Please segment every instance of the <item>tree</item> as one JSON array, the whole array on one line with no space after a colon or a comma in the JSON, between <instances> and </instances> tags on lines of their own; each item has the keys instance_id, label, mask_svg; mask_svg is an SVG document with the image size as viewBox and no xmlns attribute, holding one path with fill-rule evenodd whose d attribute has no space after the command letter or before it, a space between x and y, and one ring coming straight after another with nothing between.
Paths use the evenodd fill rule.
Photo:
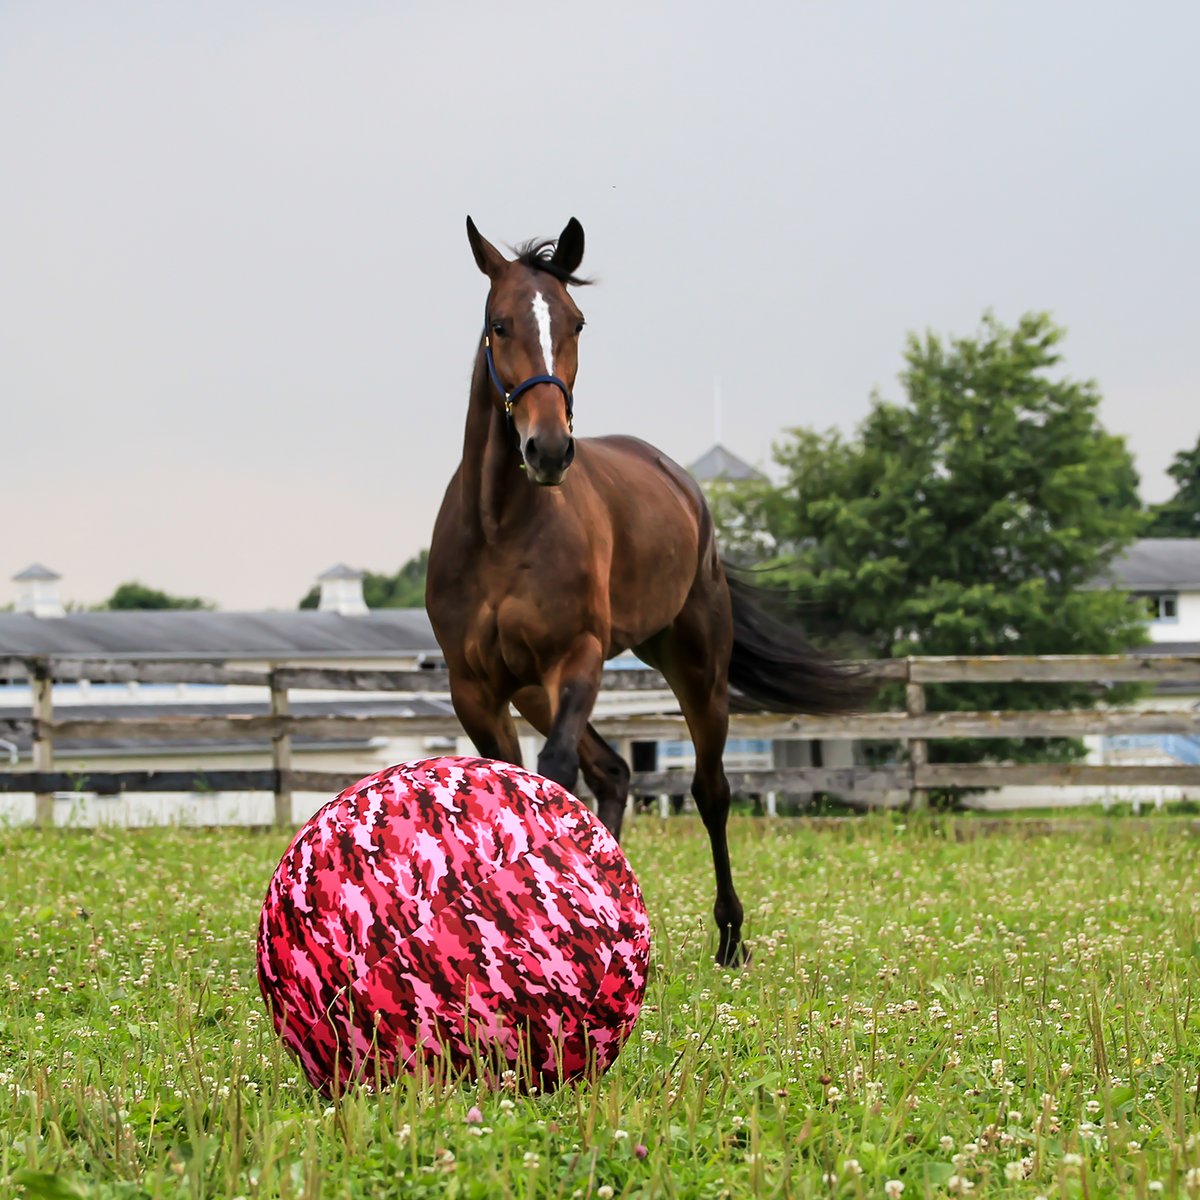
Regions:
<instances>
[{"instance_id":1,"label":"tree","mask_svg":"<svg viewBox=\"0 0 1200 1200\"><path fill-rule=\"evenodd\" d=\"M1098 573L1138 534L1142 523L1133 461L1122 439L1106 432L1097 420L1098 388L1050 376L1063 333L1045 314L1027 314L1011 331L988 314L975 338L909 337L901 380L908 397L900 404L874 396L871 411L853 438L795 428L774 452L785 482L723 486L712 495L724 544L737 560L764 565L766 580L783 583L804 601L802 608L813 635L825 634L841 651L871 656L1122 652L1146 639L1141 610L1123 592L1093 587ZM1085 684L930 686L926 702L931 710L1043 709L1094 704L1097 697ZM1059 741L932 742L933 761L1068 759L1083 754L1079 742ZM1126 698L1129 689L1113 689L1108 698Z\"/></svg>"},{"instance_id":2,"label":"tree","mask_svg":"<svg viewBox=\"0 0 1200 1200\"><path fill-rule=\"evenodd\" d=\"M393 575L376 574L369 571L365 572L363 582L363 595L368 608L406 608L423 607L425 602L425 584L427 569L428 550L424 549L409 560ZM314 609L318 607L320 595L319 587L314 586L299 603L300 609Z\"/></svg>"},{"instance_id":3,"label":"tree","mask_svg":"<svg viewBox=\"0 0 1200 1200\"><path fill-rule=\"evenodd\" d=\"M1149 537L1200 537L1200 437L1194 449L1178 451L1168 472L1178 484L1176 494L1163 504L1151 506L1151 521L1143 533Z\"/></svg>"},{"instance_id":4,"label":"tree","mask_svg":"<svg viewBox=\"0 0 1200 1200\"><path fill-rule=\"evenodd\" d=\"M99 607L103 609L117 611L174 610L211 610L216 607L214 603L193 597L177 597L135 581L129 581L118 586L111 597Z\"/></svg>"}]
</instances>

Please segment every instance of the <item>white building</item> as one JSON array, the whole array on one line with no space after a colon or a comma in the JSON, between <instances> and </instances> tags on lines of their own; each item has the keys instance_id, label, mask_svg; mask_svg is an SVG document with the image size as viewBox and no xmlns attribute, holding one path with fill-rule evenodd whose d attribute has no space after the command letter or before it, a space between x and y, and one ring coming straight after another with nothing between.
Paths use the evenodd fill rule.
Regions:
<instances>
[{"instance_id":1,"label":"white building","mask_svg":"<svg viewBox=\"0 0 1200 1200\"><path fill-rule=\"evenodd\" d=\"M1136 541L1115 561L1096 586L1117 586L1142 600L1152 644L1136 651L1148 655L1200 655L1200 538L1153 538ZM974 807L999 808L1131 803L1135 809L1200 797L1200 789L1146 785L1097 789L1029 787L999 789L971 801ZM1124 735L1085 738L1089 763L1113 765L1200 765L1200 738L1180 735ZM1138 706L1150 709L1194 709L1200 706L1200 688L1193 684L1163 683Z\"/></svg>"},{"instance_id":2,"label":"white building","mask_svg":"<svg viewBox=\"0 0 1200 1200\"><path fill-rule=\"evenodd\" d=\"M1115 561L1106 579L1138 596L1145 603L1150 637L1155 643L1173 647L1176 654L1200 654L1200 538L1151 538L1137 541Z\"/></svg>"}]
</instances>

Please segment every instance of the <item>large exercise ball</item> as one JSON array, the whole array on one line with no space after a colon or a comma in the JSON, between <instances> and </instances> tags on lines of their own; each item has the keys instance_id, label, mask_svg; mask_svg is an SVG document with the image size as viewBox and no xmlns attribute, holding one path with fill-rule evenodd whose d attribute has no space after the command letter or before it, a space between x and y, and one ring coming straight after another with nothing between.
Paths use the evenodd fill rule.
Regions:
<instances>
[{"instance_id":1,"label":"large exercise ball","mask_svg":"<svg viewBox=\"0 0 1200 1200\"><path fill-rule=\"evenodd\" d=\"M443 757L395 766L358 782L320 810L297 833L269 884L258 931L258 969L262 993L277 1030L315 1088L333 1095L356 1083L386 1083L402 1071L479 1072L513 1086L547 1088L609 1067L628 1038L644 997L650 930L639 886L617 842L586 806L554 782L509 764L476 758Z\"/></svg>"}]
</instances>

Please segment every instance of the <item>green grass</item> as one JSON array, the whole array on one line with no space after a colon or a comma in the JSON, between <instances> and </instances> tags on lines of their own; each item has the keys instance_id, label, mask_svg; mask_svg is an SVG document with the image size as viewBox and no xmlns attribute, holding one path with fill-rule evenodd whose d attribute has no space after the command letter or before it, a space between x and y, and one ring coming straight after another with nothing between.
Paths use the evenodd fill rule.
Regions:
<instances>
[{"instance_id":1,"label":"green grass","mask_svg":"<svg viewBox=\"0 0 1200 1200\"><path fill-rule=\"evenodd\" d=\"M888 1180L904 1183L904 1196L1168 1196L1200 1193L1197 1105L1198 907L1196 845L1175 823L1133 831L1126 822L1098 822L1094 836L1025 839L1014 833L956 842L928 827L876 819L818 833L793 822L734 821L732 846L755 960L739 973L712 966L711 873L699 823L640 818L625 839L654 920L654 964L643 1016L619 1063L601 1082L535 1098L405 1083L382 1095L351 1095L336 1109L312 1093L280 1050L257 993L252 938L264 885L285 844L280 837L237 832L6 833L0 841L0 1197L307 1197L888 1196ZM463 1121L471 1105L482 1108L482 1126Z\"/></svg>"}]
</instances>

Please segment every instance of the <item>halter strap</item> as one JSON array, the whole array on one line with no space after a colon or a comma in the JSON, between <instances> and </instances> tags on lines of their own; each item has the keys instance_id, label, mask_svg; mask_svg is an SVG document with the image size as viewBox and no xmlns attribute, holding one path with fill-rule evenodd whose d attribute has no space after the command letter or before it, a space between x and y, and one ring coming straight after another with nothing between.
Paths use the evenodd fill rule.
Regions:
<instances>
[{"instance_id":1,"label":"halter strap","mask_svg":"<svg viewBox=\"0 0 1200 1200\"><path fill-rule=\"evenodd\" d=\"M491 344L490 315L490 290L485 302L485 318L483 336L487 366L492 383L503 398L506 417L510 438L519 450L519 440L512 415L514 405L525 392L538 384L549 383L559 388L564 395L569 431L573 433L573 395L563 380L555 375L543 374L533 376L525 380L510 392L505 389L496 371Z\"/></svg>"}]
</instances>

